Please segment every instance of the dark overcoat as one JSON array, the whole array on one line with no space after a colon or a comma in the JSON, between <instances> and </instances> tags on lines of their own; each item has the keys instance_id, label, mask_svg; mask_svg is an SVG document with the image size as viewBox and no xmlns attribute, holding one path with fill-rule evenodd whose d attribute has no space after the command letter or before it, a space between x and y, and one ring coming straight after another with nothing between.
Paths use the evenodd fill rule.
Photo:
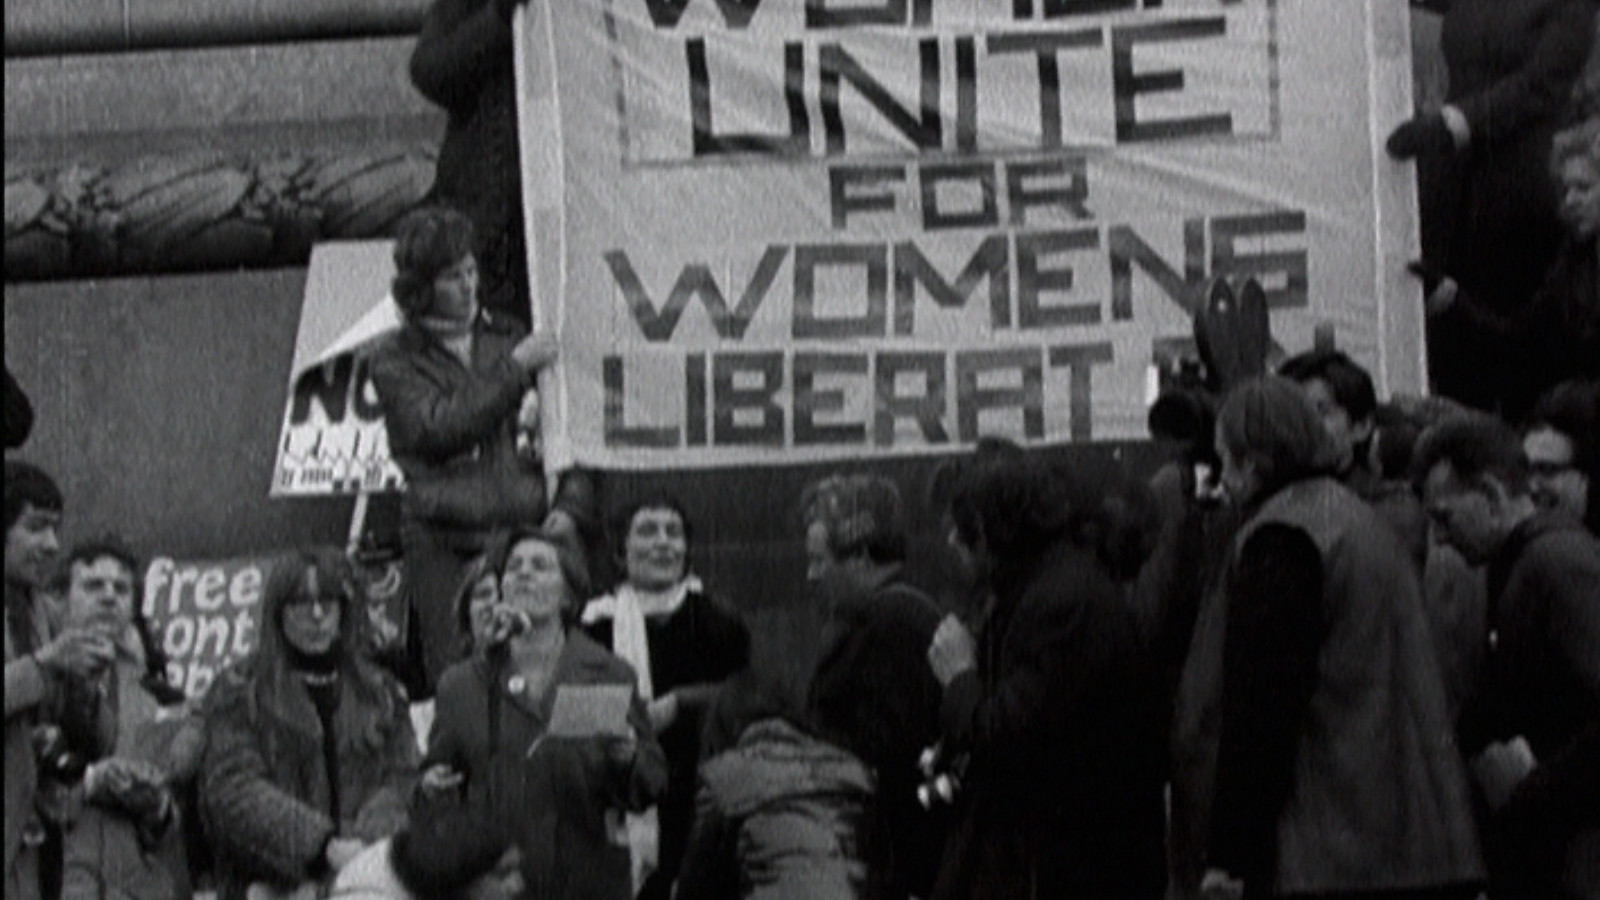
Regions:
<instances>
[{"instance_id":1,"label":"dark overcoat","mask_svg":"<svg viewBox=\"0 0 1600 900\"><path fill-rule=\"evenodd\" d=\"M958 676L945 690L943 708L945 740L971 753L962 809L933 896L938 900L981 898L1159 897L1164 887L1163 732L1160 668L1146 651L1142 618L1093 556L1064 540L1051 547L996 590L995 610L979 636L979 670Z\"/></svg>"},{"instance_id":2,"label":"dark overcoat","mask_svg":"<svg viewBox=\"0 0 1600 900\"><path fill-rule=\"evenodd\" d=\"M633 767L623 771L610 764L598 739L545 739L560 687L566 685L623 685L632 688L638 683L631 667L576 630L568 634L548 690L537 700L510 689L511 681L482 655L448 668L439 682L434 723L425 764L446 763L466 776L468 791L489 791L497 810L505 814L521 849L526 897L560 897L569 900L632 900L632 876L624 813L642 811L658 801L667 784L666 761L649 723L644 704L635 691L628 719L639 741ZM494 690L497 740L491 753L490 690Z\"/></svg>"}]
</instances>

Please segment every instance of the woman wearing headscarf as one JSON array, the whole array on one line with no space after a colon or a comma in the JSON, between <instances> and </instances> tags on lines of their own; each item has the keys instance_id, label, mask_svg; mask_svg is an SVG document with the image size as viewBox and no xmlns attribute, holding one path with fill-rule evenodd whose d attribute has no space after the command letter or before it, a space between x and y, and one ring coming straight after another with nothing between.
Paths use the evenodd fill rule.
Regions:
<instances>
[{"instance_id":1,"label":"woman wearing headscarf","mask_svg":"<svg viewBox=\"0 0 1600 900\"><path fill-rule=\"evenodd\" d=\"M1464 766L1456 745L1422 603L1420 582L1403 549L1368 505L1331 476L1340 456L1309 397L1293 381L1267 376L1244 382L1231 392L1218 414L1216 442L1227 498L1242 507L1246 520L1233 542L1222 580L1226 604L1224 627L1197 631L1185 677L1210 688L1198 693L1216 709L1217 739L1203 895L1259 897L1472 897L1483 874Z\"/></svg>"},{"instance_id":2,"label":"woman wearing headscarf","mask_svg":"<svg viewBox=\"0 0 1600 900\"><path fill-rule=\"evenodd\" d=\"M472 223L459 212L428 207L410 214L397 229L393 294L405 324L373 350L372 373L393 454L406 479L401 536L405 555L406 579L425 671L412 687L413 700L429 697L441 672L457 659L460 638L450 602L468 563L484 553L495 531L544 522L565 530L575 539L596 529L592 483L582 472L566 472L554 503L547 502L543 469L536 453L538 395L535 389L536 374L555 360L557 347L547 336L525 336L517 324L491 314L480 306Z\"/></svg>"},{"instance_id":3,"label":"woman wearing headscarf","mask_svg":"<svg viewBox=\"0 0 1600 900\"><path fill-rule=\"evenodd\" d=\"M700 579L688 570L692 527L682 504L673 496L652 493L623 508L613 523L614 545L626 579L609 594L589 601L582 614L583 629L596 641L633 666L669 768L668 789L653 817L649 814L628 820L642 900L667 900L692 826L701 734L708 709L723 681L749 664L749 634L737 613L709 595Z\"/></svg>"},{"instance_id":4,"label":"woman wearing headscarf","mask_svg":"<svg viewBox=\"0 0 1600 900\"><path fill-rule=\"evenodd\" d=\"M215 858L219 900L243 900L250 885L259 883L269 890L291 890L307 883L323 884L367 844L391 834L405 823L405 806L419 755L401 688L387 672L362 656L366 644L354 572L341 551L331 546L299 550L274 564L263 591L258 646L252 654L223 672L207 695L204 708L206 747L201 766L199 796L202 819Z\"/></svg>"},{"instance_id":5,"label":"woman wearing headscarf","mask_svg":"<svg viewBox=\"0 0 1600 900\"><path fill-rule=\"evenodd\" d=\"M492 567L499 577L500 607L488 638L471 659L453 666L441 677L422 790L432 803L460 788L470 798L488 797L521 848L525 897L560 897L569 900L629 900L633 893L624 815L653 806L666 786L666 765L631 668L575 629L578 599L587 593L585 571L575 551L560 539L538 529L515 530Z\"/></svg>"}]
</instances>

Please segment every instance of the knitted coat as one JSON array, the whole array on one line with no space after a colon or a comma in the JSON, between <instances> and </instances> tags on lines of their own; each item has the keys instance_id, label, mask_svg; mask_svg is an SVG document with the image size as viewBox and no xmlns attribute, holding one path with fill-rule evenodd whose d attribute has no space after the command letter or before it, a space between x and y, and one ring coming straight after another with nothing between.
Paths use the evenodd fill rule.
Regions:
<instances>
[{"instance_id":1,"label":"knitted coat","mask_svg":"<svg viewBox=\"0 0 1600 900\"><path fill-rule=\"evenodd\" d=\"M888 898L926 895L938 867L944 839L940 823L919 807L915 798L920 776L916 764L923 750L938 741L940 690L925 657L941 615L933 600L894 575L868 593L837 598L808 691L808 724L819 736L857 755L871 770L880 788L870 804L861 850L869 868L870 896Z\"/></svg>"},{"instance_id":2,"label":"knitted coat","mask_svg":"<svg viewBox=\"0 0 1600 900\"><path fill-rule=\"evenodd\" d=\"M389 719L377 722L367 734L337 734L339 817L333 817L330 777L324 759L322 725L310 695L297 682L282 692L278 704L257 703L253 682L260 659L252 656L224 672L208 693L205 702L206 747L201 766L199 791L201 820L216 860L219 900L240 900L253 880L289 885L324 875L321 856L330 837L353 837L370 842L392 834L404 824L408 799L419 756L406 705L398 685L363 662L354 664L391 690ZM346 674L339 682L341 711L363 702Z\"/></svg>"}]
</instances>

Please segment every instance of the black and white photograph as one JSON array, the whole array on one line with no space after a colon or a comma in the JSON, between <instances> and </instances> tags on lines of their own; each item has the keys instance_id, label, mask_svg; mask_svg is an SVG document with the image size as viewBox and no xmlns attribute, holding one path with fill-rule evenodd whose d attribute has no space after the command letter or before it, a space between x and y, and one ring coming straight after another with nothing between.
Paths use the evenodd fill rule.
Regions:
<instances>
[{"instance_id":1,"label":"black and white photograph","mask_svg":"<svg viewBox=\"0 0 1600 900\"><path fill-rule=\"evenodd\" d=\"M5 898L20 900L1600 900L1600 0L9 0L5 16Z\"/></svg>"}]
</instances>

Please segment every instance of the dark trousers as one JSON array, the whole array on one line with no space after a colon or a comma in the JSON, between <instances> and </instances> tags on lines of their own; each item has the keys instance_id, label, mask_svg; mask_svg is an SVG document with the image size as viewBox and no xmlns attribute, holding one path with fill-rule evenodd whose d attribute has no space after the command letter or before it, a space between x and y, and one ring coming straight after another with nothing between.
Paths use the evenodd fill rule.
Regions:
<instances>
[{"instance_id":1,"label":"dark trousers","mask_svg":"<svg viewBox=\"0 0 1600 900\"><path fill-rule=\"evenodd\" d=\"M420 676L407 680L412 700L431 698L438 680L444 670L465 656L467 636L461 632L455 601L461 590L467 566L486 549L489 532L484 530L440 527L428 522L408 519L402 525L401 538L404 555L405 589L409 598L408 657L420 663Z\"/></svg>"}]
</instances>

